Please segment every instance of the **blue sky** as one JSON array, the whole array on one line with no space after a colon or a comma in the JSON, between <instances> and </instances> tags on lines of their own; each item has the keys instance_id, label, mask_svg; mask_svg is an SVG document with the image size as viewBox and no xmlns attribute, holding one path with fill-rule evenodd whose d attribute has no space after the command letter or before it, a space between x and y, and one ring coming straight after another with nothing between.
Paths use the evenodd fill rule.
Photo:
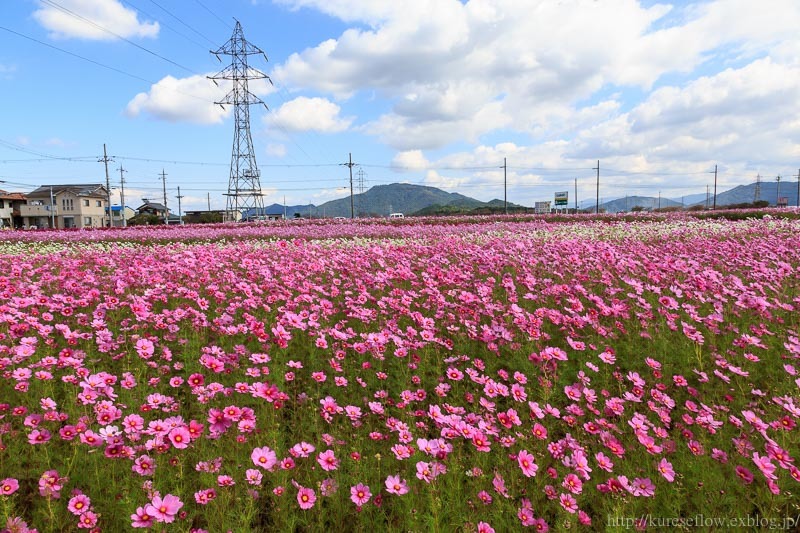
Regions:
<instances>
[{"instance_id":1,"label":"blue sky","mask_svg":"<svg viewBox=\"0 0 800 533\"><path fill-rule=\"evenodd\" d=\"M176 210L179 185L185 209L224 208L234 124L230 110L212 104L227 92L205 78L226 66L209 53L230 39L235 18L241 22L246 38L265 52L270 62L252 55L251 65L269 74L275 85L252 84L250 88L270 107L251 107L251 127L266 203L315 204L350 194L346 161L350 151L364 173L365 187L401 181L429 185L485 200L503 197L503 158L507 158L508 201L530 205L539 200L552 200L554 191L569 190L571 204L577 178L579 201L594 197L596 161L601 163L601 197L608 198L631 194L672 197L704 192L718 164L720 190L781 174L788 180L800 164L800 37L800 3L795 0L714 0L699 2L662 2L626 0L411 0L402 2L373 0L10 0L0 4L0 87L3 93L0 152L0 189L25 192L46 183L105 182L105 169L98 160L107 144L112 187L119 187L121 166L126 172L126 203L136 208L144 197L162 199L161 171L165 171L168 205Z\"/></svg>"}]
</instances>

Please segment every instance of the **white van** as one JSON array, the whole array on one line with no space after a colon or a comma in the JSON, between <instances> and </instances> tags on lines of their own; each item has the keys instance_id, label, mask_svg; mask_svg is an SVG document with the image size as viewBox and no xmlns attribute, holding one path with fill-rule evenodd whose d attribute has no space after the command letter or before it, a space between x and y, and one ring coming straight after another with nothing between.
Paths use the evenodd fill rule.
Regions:
<instances>
[{"instance_id":1,"label":"white van","mask_svg":"<svg viewBox=\"0 0 800 533\"><path fill-rule=\"evenodd\" d=\"M404 214L402 213L391 213L389 216L389 218L404 218Z\"/></svg>"}]
</instances>

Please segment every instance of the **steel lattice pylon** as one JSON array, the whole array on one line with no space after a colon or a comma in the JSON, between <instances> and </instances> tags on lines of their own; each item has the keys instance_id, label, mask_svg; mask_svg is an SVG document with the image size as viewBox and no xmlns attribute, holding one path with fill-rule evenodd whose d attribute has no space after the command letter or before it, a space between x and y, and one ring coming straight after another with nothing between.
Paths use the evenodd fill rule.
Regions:
<instances>
[{"instance_id":1,"label":"steel lattice pylon","mask_svg":"<svg viewBox=\"0 0 800 533\"><path fill-rule=\"evenodd\" d=\"M208 76L212 80L232 80L233 87L223 100L215 103L221 105L233 105L235 126L226 209L226 220L235 219L236 213L259 215L263 214L263 202L260 181L260 173L257 166L250 128L250 119L249 106L253 104L265 105L261 99L248 90L248 80L265 79L271 82L267 74L248 66L247 56L257 54L263 55L267 59L263 51L245 40L240 22L236 21L234 31L230 40L217 50L210 52L219 58L220 54L231 55L231 64L214 76Z\"/></svg>"}]
</instances>

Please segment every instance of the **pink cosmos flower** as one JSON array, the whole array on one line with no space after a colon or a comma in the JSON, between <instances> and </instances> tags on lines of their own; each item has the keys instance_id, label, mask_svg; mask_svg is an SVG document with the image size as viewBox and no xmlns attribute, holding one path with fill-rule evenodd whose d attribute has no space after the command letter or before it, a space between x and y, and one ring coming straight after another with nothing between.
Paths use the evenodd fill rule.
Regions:
<instances>
[{"instance_id":1,"label":"pink cosmos flower","mask_svg":"<svg viewBox=\"0 0 800 533\"><path fill-rule=\"evenodd\" d=\"M0 484L0 494L5 496L13 494L17 491L19 487L19 483L17 479L13 478L5 478Z\"/></svg>"},{"instance_id":2,"label":"pink cosmos flower","mask_svg":"<svg viewBox=\"0 0 800 533\"><path fill-rule=\"evenodd\" d=\"M351 500L358 506L362 506L369 501L372 495L368 486L367 486L360 483L355 486L351 486Z\"/></svg>"},{"instance_id":3,"label":"pink cosmos flower","mask_svg":"<svg viewBox=\"0 0 800 533\"><path fill-rule=\"evenodd\" d=\"M86 495L82 494L77 494L70 499L67 507L70 512L75 515L79 516L84 513L91 508L91 504L90 500Z\"/></svg>"},{"instance_id":4,"label":"pink cosmos flower","mask_svg":"<svg viewBox=\"0 0 800 533\"><path fill-rule=\"evenodd\" d=\"M263 474L259 470L253 469L247 469L245 473L245 478L248 483L252 485L260 485L263 478Z\"/></svg>"},{"instance_id":5,"label":"pink cosmos flower","mask_svg":"<svg viewBox=\"0 0 800 533\"><path fill-rule=\"evenodd\" d=\"M132 519L131 527L136 528L149 528L153 523L153 518L155 517L149 515L145 509L145 508L140 506L136 510L136 512L131 515L131 521Z\"/></svg>"},{"instance_id":6,"label":"pink cosmos flower","mask_svg":"<svg viewBox=\"0 0 800 533\"><path fill-rule=\"evenodd\" d=\"M569 473L564 479L562 483L562 486L572 493L575 494L580 494L582 491L582 487L583 483L577 475L573 473Z\"/></svg>"},{"instance_id":7,"label":"pink cosmos flower","mask_svg":"<svg viewBox=\"0 0 800 533\"><path fill-rule=\"evenodd\" d=\"M675 477L675 472L672 465L666 458L662 458L658 465L658 469L662 476L669 482L673 482Z\"/></svg>"},{"instance_id":8,"label":"pink cosmos flower","mask_svg":"<svg viewBox=\"0 0 800 533\"><path fill-rule=\"evenodd\" d=\"M535 476L538 470L538 466L535 462L535 457L526 450L522 450L518 455L517 460L519 465L522 470L523 474L527 477L531 477Z\"/></svg>"},{"instance_id":9,"label":"pink cosmos flower","mask_svg":"<svg viewBox=\"0 0 800 533\"><path fill-rule=\"evenodd\" d=\"M314 490L309 488L300 487L298 491L297 500L299 505L301 509L306 510L310 509L314 506L316 499L316 495Z\"/></svg>"},{"instance_id":10,"label":"pink cosmos flower","mask_svg":"<svg viewBox=\"0 0 800 533\"><path fill-rule=\"evenodd\" d=\"M495 529L491 527L492 526L487 523L482 521L478 523L477 532L480 533L495 533Z\"/></svg>"},{"instance_id":11,"label":"pink cosmos flower","mask_svg":"<svg viewBox=\"0 0 800 533\"><path fill-rule=\"evenodd\" d=\"M46 429L34 429L28 436L28 442L34 445L47 443L51 438L51 433Z\"/></svg>"},{"instance_id":12,"label":"pink cosmos flower","mask_svg":"<svg viewBox=\"0 0 800 533\"><path fill-rule=\"evenodd\" d=\"M84 529L88 529L92 528L97 524L98 518L97 514L90 510L88 510L81 514L78 521L78 528Z\"/></svg>"},{"instance_id":13,"label":"pink cosmos flower","mask_svg":"<svg viewBox=\"0 0 800 533\"><path fill-rule=\"evenodd\" d=\"M205 505L216 498L217 496L215 489L211 488L195 492L194 495L196 502L201 505Z\"/></svg>"},{"instance_id":14,"label":"pink cosmos flower","mask_svg":"<svg viewBox=\"0 0 800 533\"><path fill-rule=\"evenodd\" d=\"M150 503L145 506L145 512L152 517L158 522L169 523L173 522L178 512L184 505L177 496L168 494L163 497L155 496Z\"/></svg>"},{"instance_id":15,"label":"pink cosmos flower","mask_svg":"<svg viewBox=\"0 0 800 533\"><path fill-rule=\"evenodd\" d=\"M148 476L153 474L155 469L155 462L148 455L143 455L136 458L131 470L143 476Z\"/></svg>"},{"instance_id":16,"label":"pink cosmos flower","mask_svg":"<svg viewBox=\"0 0 800 533\"><path fill-rule=\"evenodd\" d=\"M401 495L408 493L409 489L406 481L401 479L399 476L395 476L389 475L386 480L385 483L387 490L390 494Z\"/></svg>"},{"instance_id":17,"label":"pink cosmos flower","mask_svg":"<svg viewBox=\"0 0 800 533\"><path fill-rule=\"evenodd\" d=\"M649 478L635 478L630 487L631 491L634 496L650 497L654 495L655 491L655 486Z\"/></svg>"},{"instance_id":18,"label":"pink cosmos flower","mask_svg":"<svg viewBox=\"0 0 800 533\"><path fill-rule=\"evenodd\" d=\"M576 513L578 509L577 502L574 497L569 494L561 494L559 498L559 502L564 509L571 513Z\"/></svg>"},{"instance_id":19,"label":"pink cosmos flower","mask_svg":"<svg viewBox=\"0 0 800 533\"><path fill-rule=\"evenodd\" d=\"M334 451L329 449L317 455L317 461L324 471L332 471L337 469L339 465L339 460L335 456Z\"/></svg>"},{"instance_id":20,"label":"pink cosmos flower","mask_svg":"<svg viewBox=\"0 0 800 533\"><path fill-rule=\"evenodd\" d=\"M266 470L271 470L277 463L277 457L275 452L265 445L264 447L256 448L251 452L251 458L254 464Z\"/></svg>"},{"instance_id":21,"label":"pink cosmos flower","mask_svg":"<svg viewBox=\"0 0 800 533\"><path fill-rule=\"evenodd\" d=\"M191 435L187 427L183 426L178 427L174 428L168 433L168 437L174 447L178 449L185 449L191 441Z\"/></svg>"},{"instance_id":22,"label":"pink cosmos flower","mask_svg":"<svg viewBox=\"0 0 800 533\"><path fill-rule=\"evenodd\" d=\"M754 477L751 471L747 468L743 466L736 466L735 470L736 474L745 484L749 484L753 482Z\"/></svg>"}]
</instances>

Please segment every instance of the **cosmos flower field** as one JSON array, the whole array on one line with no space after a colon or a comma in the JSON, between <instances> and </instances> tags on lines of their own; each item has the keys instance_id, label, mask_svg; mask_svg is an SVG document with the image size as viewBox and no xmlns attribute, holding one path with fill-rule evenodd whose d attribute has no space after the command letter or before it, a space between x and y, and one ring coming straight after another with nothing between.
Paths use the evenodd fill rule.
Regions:
<instances>
[{"instance_id":1,"label":"cosmos flower field","mask_svg":"<svg viewBox=\"0 0 800 533\"><path fill-rule=\"evenodd\" d=\"M700 221L669 215L658 219L576 218L573 222L502 218L343 223L308 221L276 224L63 232L8 232L0 237L0 523L4 531L235 531L385 531L552 531L653 526L644 516L772 520L785 527L798 517L800 416L800 222L787 220Z\"/></svg>"}]
</instances>

